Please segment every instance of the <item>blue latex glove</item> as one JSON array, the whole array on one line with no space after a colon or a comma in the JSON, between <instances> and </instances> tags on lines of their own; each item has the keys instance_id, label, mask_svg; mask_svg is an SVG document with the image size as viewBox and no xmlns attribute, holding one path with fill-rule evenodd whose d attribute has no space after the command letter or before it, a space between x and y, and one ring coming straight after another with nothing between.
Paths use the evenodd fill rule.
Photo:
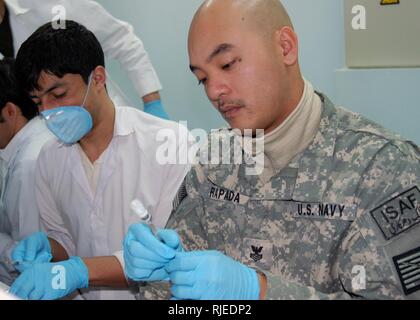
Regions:
<instances>
[{"instance_id":1,"label":"blue latex glove","mask_svg":"<svg viewBox=\"0 0 420 320\"><path fill-rule=\"evenodd\" d=\"M168 263L166 269L169 274L172 285L171 291L174 299L213 300L258 300L260 288L259 281L256 271L248 267L217 251L192 251L188 252L177 253L174 259Z\"/></svg>"},{"instance_id":2,"label":"blue latex glove","mask_svg":"<svg viewBox=\"0 0 420 320\"><path fill-rule=\"evenodd\" d=\"M11 256L16 268L21 273L31 267L37 263L43 263L50 262L52 258L50 244L46 234L42 232L37 232L27 237L19 242L13 250Z\"/></svg>"},{"instance_id":3,"label":"blue latex glove","mask_svg":"<svg viewBox=\"0 0 420 320\"><path fill-rule=\"evenodd\" d=\"M153 234L149 226L141 223L131 225L125 238L123 245L124 249L125 273L127 277L135 281L160 281L168 279L168 275L164 267L169 261L175 257L175 253L183 251L178 235L175 231L167 229L159 229L157 233L157 237Z\"/></svg>"},{"instance_id":4,"label":"blue latex glove","mask_svg":"<svg viewBox=\"0 0 420 320\"><path fill-rule=\"evenodd\" d=\"M144 104L144 112L155 116L160 118L168 120L170 118L164 109L164 108L161 102L161 100L156 100Z\"/></svg>"},{"instance_id":5,"label":"blue latex glove","mask_svg":"<svg viewBox=\"0 0 420 320\"><path fill-rule=\"evenodd\" d=\"M79 288L88 288L88 270L82 259L78 257L72 257L68 260L56 263L45 263L37 264L22 273L16 280L10 288L9 292L22 299L39 300L53 300L62 298L72 293ZM58 280L61 274L66 281L60 283Z\"/></svg>"}]
</instances>

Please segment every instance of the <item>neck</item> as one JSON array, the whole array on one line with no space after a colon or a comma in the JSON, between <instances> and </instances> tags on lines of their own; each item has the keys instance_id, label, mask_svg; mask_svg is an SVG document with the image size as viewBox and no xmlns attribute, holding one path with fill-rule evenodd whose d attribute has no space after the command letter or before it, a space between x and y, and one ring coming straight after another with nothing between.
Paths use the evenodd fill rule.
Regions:
<instances>
[{"instance_id":1,"label":"neck","mask_svg":"<svg viewBox=\"0 0 420 320\"><path fill-rule=\"evenodd\" d=\"M109 145L112 140L114 132L115 116L115 106L109 98L105 98L100 104L98 109L101 110L94 115L93 116L93 122L94 122L92 131L80 141L80 145L83 150L86 154L91 162L95 162L106 149Z\"/></svg>"},{"instance_id":2,"label":"neck","mask_svg":"<svg viewBox=\"0 0 420 320\"><path fill-rule=\"evenodd\" d=\"M11 134L11 137L8 143L6 144L9 144L18 133L26 126L29 121L24 117L21 115L17 117L13 126L13 130Z\"/></svg>"},{"instance_id":3,"label":"neck","mask_svg":"<svg viewBox=\"0 0 420 320\"><path fill-rule=\"evenodd\" d=\"M322 112L322 100L316 95L312 86L309 82L306 82L305 88L302 97L294 111L283 123L269 134L264 136L264 152L269 161L267 166L273 170L269 176L280 171L298 154L302 152L308 147L315 137L318 131Z\"/></svg>"},{"instance_id":4,"label":"neck","mask_svg":"<svg viewBox=\"0 0 420 320\"><path fill-rule=\"evenodd\" d=\"M21 130L22 130L22 128L26 126L29 121L25 118L23 116L19 118L16 124L15 135Z\"/></svg>"},{"instance_id":5,"label":"neck","mask_svg":"<svg viewBox=\"0 0 420 320\"><path fill-rule=\"evenodd\" d=\"M6 8L5 5L4 0L0 0L0 23L2 22L4 17Z\"/></svg>"},{"instance_id":6,"label":"neck","mask_svg":"<svg viewBox=\"0 0 420 320\"><path fill-rule=\"evenodd\" d=\"M302 77L298 77L293 83L295 83L293 86L292 84L289 96L290 98L284 104L281 108L284 111L280 117L276 119L264 130L264 134L267 134L271 132L281 125L292 113L298 106L303 94L305 85L304 81Z\"/></svg>"}]
</instances>

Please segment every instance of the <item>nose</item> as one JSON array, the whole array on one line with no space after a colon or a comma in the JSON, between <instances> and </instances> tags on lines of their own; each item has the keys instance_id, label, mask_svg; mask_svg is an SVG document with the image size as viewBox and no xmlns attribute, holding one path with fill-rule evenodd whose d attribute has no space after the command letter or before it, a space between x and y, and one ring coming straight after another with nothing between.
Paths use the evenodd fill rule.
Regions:
<instances>
[{"instance_id":1,"label":"nose","mask_svg":"<svg viewBox=\"0 0 420 320\"><path fill-rule=\"evenodd\" d=\"M206 84L206 93L208 97L216 106L219 104L220 100L223 96L228 96L231 92L231 90L229 86L225 81L221 80L211 80L209 79Z\"/></svg>"}]
</instances>

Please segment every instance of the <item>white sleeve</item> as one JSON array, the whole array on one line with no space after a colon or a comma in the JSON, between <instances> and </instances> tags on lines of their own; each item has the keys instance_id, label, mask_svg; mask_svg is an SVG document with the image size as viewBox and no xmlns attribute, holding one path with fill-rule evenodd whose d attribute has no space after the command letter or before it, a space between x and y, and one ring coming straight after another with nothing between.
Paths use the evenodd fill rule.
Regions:
<instances>
[{"instance_id":1,"label":"white sleeve","mask_svg":"<svg viewBox=\"0 0 420 320\"><path fill-rule=\"evenodd\" d=\"M49 181L47 168L54 166L49 166L45 152L42 150L39 156L37 163L35 179L35 193L41 220L41 225L49 237L55 240L63 246L69 256L75 256L75 245L56 204L52 191L50 181Z\"/></svg>"},{"instance_id":2,"label":"white sleeve","mask_svg":"<svg viewBox=\"0 0 420 320\"><path fill-rule=\"evenodd\" d=\"M10 177L8 183L8 189L12 190L11 198L8 198L8 216L13 217L11 224L14 232L17 238L21 239L30 235L40 230L40 223L39 212L36 204L35 189L35 180L36 160L31 159L19 163L13 171L13 176Z\"/></svg>"},{"instance_id":3,"label":"white sleeve","mask_svg":"<svg viewBox=\"0 0 420 320\"><path fill-rule=\"evenodd\" d=\"M19 240L35 232L39 231L40 227L39 214L36 204L34 185L36 160L28 160L19 163L13 168L8 181L7 188L9 191L5 199L7 202L7 213L3 212L2 217L3 233L0 234L0 263L2 266L1 270L8 270L9 273L15 271L11 259L11 253L17 243L14 239Z\"/></svg>"},{"instance_id":4,"label":"white sleeve","mask_svg":"<svg viewBox=\"0 0 420 320\"><path fill-rule=\"evenodd\" d=\"M173 202L184 180L186 175L191 168L191 164L186 156L178 156L181 155L187 155L190 148L193 143L193 138L185 127L181 126L180 134L177 138L178 143L177 152L177 160L182 159L187 160L187 163L180 163L168 165L169 169L167 171L165 182L161 191L158 204L152 218L155 225L161 228L165 227L171 213L172 212Z\"/></svg>"},{"instance_id":5,"label":"white sleeve","mask_svg":"<svg viewBox=\"0 0 420 320\"><path fill-rule=\"evenodd\" d=\"M4 290L0 290L0 300L20 300L17 297L13 296Z\"/></svg>"},{"instance_id":6,"label":"white sleeve","mask_svg":"<svg viewBox=\"0 0 420 320\"><path fill-rule=\"evenodd\" d=\"M97 2L89 0L70 0L66 6L67 10L67 19L72 19L82 24L94 33L100 42L107 57L118 60L125 71L131 80L140 98L148 94L162 89L161 84L153 67L142 42L134 32L133 28L129 23L116 19L99 4Z\"/></svg>"},{"instance_id":7,"label":"white sleeve","mask_svg":"<svg viewBox=\"0 0 420 320\"><path fill-rule=\"evenodd\" d=\"M121 265L123 270L125 270L125 265L123 253L125 253L121 250L122 251L118 251L113 254L117 259Z\"/></svg>"}]
</instances>

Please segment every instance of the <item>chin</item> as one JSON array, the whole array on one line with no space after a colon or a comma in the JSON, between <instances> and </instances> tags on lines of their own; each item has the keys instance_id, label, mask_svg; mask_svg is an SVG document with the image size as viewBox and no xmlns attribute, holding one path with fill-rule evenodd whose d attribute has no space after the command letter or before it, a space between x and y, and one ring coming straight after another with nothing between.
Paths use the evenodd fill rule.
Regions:
<instances>
[{"instance_id":1,"label":"chin","mask_svg":"<svg viewBox=\"0 0 420 320\"><path fill-rule=\"evenodd\" d=\"M231 128L236 130L240 130L243 135L244 133L244 131L247 130L252 130L253 134L255 132L255 128L252 125L231 121L229 124Z\"/></svg>"},{"instance_id":2,"label":"chin","mask_svg":"<svg viewBox=\"0 0 420 320\"><path fill-rule=\"evenodd\" d=\"M246 129L247 125L243 123L240 121L231 120L227 122L229 123L229 124L232 129L238 129L242 131L242 130Z\"/></svg>"}]
</instances>

